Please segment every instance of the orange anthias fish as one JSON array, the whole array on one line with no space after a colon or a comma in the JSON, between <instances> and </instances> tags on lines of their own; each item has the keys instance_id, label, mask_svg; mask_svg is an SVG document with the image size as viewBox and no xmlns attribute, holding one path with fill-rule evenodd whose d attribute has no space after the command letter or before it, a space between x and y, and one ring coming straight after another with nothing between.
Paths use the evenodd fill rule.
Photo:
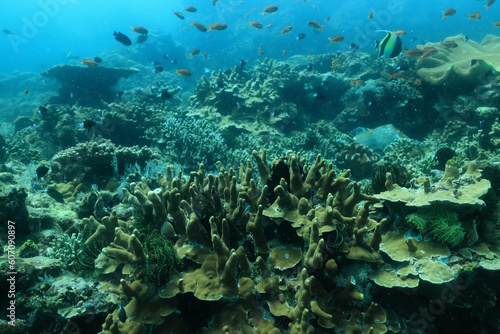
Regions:
<instances>
[{"instance_id":1,"label":"orange anthias fish","mask_svg":"<svg viewBox=\"0 0 500 334\"><path fill-rule=\"evenodd\" d=\"M495 0L488 0L486 5L484 6L486 10L488 10L490 6L491 7L495 2Z\"/></svg>"},{"instance_id":2,"label":"orange anthias fish","mask_svg":"<svg viewBox=\"0 0 500 334\"><path fill-rule=\"evenodd\" d=\"M357 87L361 87L366 85L367 84L363 81L365 80L350 80L349 86L350 85L352 85Z\"/></svg>"},{"instance_id":3,"label":"orange anthias fish","mask_svg":"<svg viewBox=\"0 0 500 334\"><path fill-rule=\"evenodd\" d=\"M492 22L493 26L492 28L500 28L500 21L496 22L497 23L493 22L493 24Z\"/></svg>"},{"instance_id":4,"label":"orange anthias fish","mask_svg":"<svg viewBox=\"0 0 500 334\"><path fill-rule=\"evenodd\" d=\"M131 33L135 32L139 34L144 35L148 34L149 31L145 28L141 26L137 26L137 27L130 26L131 28Z\"/></svg>"},{"instance_id":5,"label":"orange anthias fish","mask_svg":"<svg viewBox=\"0 0 500 334\"><path fill-rule=\"evenodd\" d=\"M222 23L215 23L217 24L208 25L209 29L207 30L209 31L213 30L220 31L227 29L227 25Z\"/></svg>"},{"instance_id":6,"label":"orange anthias fish","mask_svg":"<svg viewBox=\"0 0 500 334\"><path fill-rule=\"evenodd\" d=\"M185 8L185 11L188 12L192 13L197 12L197 8L196 8L193 6L189 6Z\"/></svg>"},{"instance_id":7,"label":"orange anthias fish","mask_svg":"<svg viewBox=\"0 0 500 334\"><path fill-rule=\"evenodd\" d=\"M207 28L202 24L197 22L194 22L192 19L190 25L192 25L200 31L205 32L207 32Z\"/></svg>"},{"instance_id":8,"label":"orange anthias fish","mask_svg":"<svg viewBox=\"0 0 500 334\"><path fill-rule=\"evenodd\" d=\"M196 48L194 48L191 52L190 54L191 58L192 58L200 53L200 50Z\"/></svg>"},{"instance_id":9,"label":"orange anthias fish","mask_svg":"<svg viewBox=\"0 0 500 334\"><path fill-rule=\"evenodd\" d=\"M325 25L322 25L318 22L314 20L310 21L307 22L307 23L311 28L323 31L323 27L325 27Z\"/></svg>"},{"instance_id":10,"label":"orange anthias fish","mask_svg":"<svg viewBox=\"0 0 500 334\"><path fill-rule=\"evenodd\" d=\"M405 73L397 72L393 74L391 74L387 73L386 76L387 76L387 80L398 79L402 78L406 75L403 74Z\"/></svg>"},{"instance_id":11,"label":"orange anthias fish","mask_svg":"<svg viewBox=\"0 0 500 334\"><path fill-rule=\"evenodd\" d=\"M411 49L404 52L406 56L417 57L423 54L425 51L420 49L414 48L416 49Z\"/></svg>"},{"instance_id":12,"label":"orange anthias fish","mask_svg":"<svg viewBox=\"0 0 500 334\"><path fill-rule=\"evenodd\" d=\"M282 35L289 33L293 28L293 26L287 26L285 27L284 27L280 33Z\"/></svg>"},{"instance_id":13,"label":"orange anthias fish","mask_svg":"<svg viewBox=\"0 0 500 334\"><path fill-rule=\"evenodd\" d=\"M265 7L263 13L260 14L271 14L277 11L278 9L278 7L274 5L270 5Z\"/></svg>"},{"instance_id":14,"label":"orange anthias fish","mask_svg":"<svg viewBox=\"0 0 500 334\"><path fill-rule=\"evenodd\" d=\"M401 30L394 31L394 34L397 36L401 36L399 37L407 35L407 32L406 31L401 29Z\"/></svg>"},{"instance_id":15,"label":"orange anthias fish","mask_svg":"<svg viewBox=\"0 0 500 334\"><path fill-rule=\"evenodd\" d=\"M184 77L191 77L192 75L190 71L185 69L181 69L179 70L175 69L175 74L177 74Z\"/></svg>"},{"instance_id":16,"label":"orange anthias fish","mask_svg":"<svg viewBox=\"0 0 500 334\"><path fill-rule=\"evenodd\" d=\"M448 8L447 10L443 12L443 16L442 19L449 17L455 14L456 14L456 10L453 8Z\"/></svg>"},{"instance_id":17,"label":"orange anthias fish","mask_svg":"<svg viewBox=\"0 0 500 334\"><path fill-rule=\"evenodd\" d=\"M177 11L173 11L173 14L179 18L179 19L183 20L185 19L182 13L181 13Z\"/></svg>"},{"instance_id":18,"label":"orange anthias fish","mask_svg":"<svg viewBox=\"0 0 500 334\"><path fill-rule=\"evenodd\" d=\"M419 59L420 62L422 62L422 61L436 52L438 51L435 48L431 47L428 48L424 49L424 53L422 55Z\"/></svg>"},{"instance_id":19,"label":"orange anthias fish","mask_svg":"<svg viewBox=\"0 0 500 334\"><path fill-rule=\"evenodd\" d=\"M283 50L282 53L285 58L287 55L287 54L286 50Z\"/></svg>"},{"instance_id":20,"label":"orange anthias fish","mask_svg":"<svg viewBox=\"0 0 500 334\"><path fill-rule=\"evenodd\" d=\"M330 41L329 45L331 45L333 43L339 43L343 41L344 39L345 38L341 35L336 35L330 38L327 39Z\"/></svg>"},{"instance_id":21,"label":"orange anthias fish","mask_svg":"<svg viewBox=\"0 0 500 334\"><path fill-rule=\"evenodd\" d=\"M81 59L81 63L85 65L85 66L92 67L98 66L99 64L93 60L89 59Z\"/></svg>"},{"instance_id":22,"label":"orange anthias fish","mask_svg":"<svg viewBox=\"0 0 500 334\"><path fill-rule=\"evenodd\" d=\"M262 49L262 42L259 46L258 51L259 55L264 55L265 53Z\"/></svg>"},{"instance_id":23,"label":"orange anthias fish","mask_svg":"<svg viewBox=\"0 0 500 334\"><path fill-rule=\"evenodd\" d=\"M468 14L468 19L471 20L471 19L474 20L479 21L481 18L481 16L479 12L475 12Z\"/></svg>"},{"instance_id":24,"label":"orange anthias fish","mask_svg":"<svg viewBox=\"0 0 500 334\"><path fill-rule=\"evenodd\" d=\"M374 11L370 10L368 17L370 20L371 22L374 16L373 12Z\"/></svg>"},{"instance_id":25,"label":"orange anthias fish","mask_svg":"<svg viewBox=\"0 0 500 334\"><path fill-rule=\"evenodd\" d=\"M263 26L260 22L256 21L249 21L249 25L247 26L251 26L254 27L258 29L262 29L263 27Z\"/></svg>"},{"instance_id":26,"label":"orange anthias fish","mask_svg":"<svg viewBox=\"0 0 500 334\"><path fill-rule=\"evenodd\" d=\"M416 78L413 83L414 85L419 86L422 84L422 80L420 78Z\"/></svg>"}]
</instances>

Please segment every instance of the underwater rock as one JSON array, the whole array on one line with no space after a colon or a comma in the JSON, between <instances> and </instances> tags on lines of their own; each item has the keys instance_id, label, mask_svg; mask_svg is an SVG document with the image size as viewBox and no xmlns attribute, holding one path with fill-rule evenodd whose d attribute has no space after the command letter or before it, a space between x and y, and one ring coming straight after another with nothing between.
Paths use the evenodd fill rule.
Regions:
<instances>
[{"instance_id":1,"label":"underwater rock","mask_svg":"<svg viewBox=\"0 0 500 334\"><path fill-rule=\"evenodd\" d=\"M405 135L391 124L388 124L369 130L363 132L357 135L353 138L355 141L368 147L373 150L382 152L387 146L391 144L395 141L402 138L407 138L407 136Z\"/></svg>"},{"instance_id":2,"label":"underwater rock","mask_svg":"<svg viewBox=\"0 0 500 334\"><path fill-rule=\"evenodd\" d=\"M0 172L0 184L13 184L15 183L14 174L10 172Z\"/></svg>"},{"instance_id":3,"label":"underwater rock","mask_svg":"<svg viewBox=\"0 0 500 334\"><path fill-rule=\"evenodd\" d=\"M55 186L51 185L49 186L48 186L46 191L48 195L58 202L60 203L64 203L64 199L63 195L59 192Z\"/></svg>"},{"instance_id":4,"label":"underwater rock","mask_svg":"<svg viewBox=\"0 0 500 334\"><path fill-rule=\"evenodd\" d=\"M25 116L19 116L13 121L14 129L14 133L16 133L22 130L23 129L33 125L34 123L29 117Z\"/></svg>"},{"instance_id":5,"label":"underwater rock","mask_svg":"<svg viewBox=\"0 0 500 334\"><path fill-rule=\"evenodd\" d=\"M3 163L6 159L7 154L6 153L5 145L6 143L4 137L0 135L0 163Z\"/></svg>"},{"instance_id":6,"label":"underwater rock","mask_svg":"<svg viewBox=\"0 0 500 334\"><path fill-rule=\"evenodd\" d=\"M7 232L7 221L11 221L15 223L16 231L16 236L18 237L23 234L28 233L29 229L28 226L28 222L29 214L26 206L26 202L27 194L24 188L19 189L13 188L8 194L0 195L0 221L4 222L2 225L3 227L1 231L6 234Z\"/></svg>"},{"instance_id":7,"label":"underwater rock","mask_svg":"<svg viewBox=\"0 0 500 334\"><path fill-rule=\"evenodd\" d=\"M71 65L57 65L41 73L45 77L49 77L54 78L61 83L58 96L51 99L51 103L74 103L78 102L81 105L91 106L100 104L101 100L108 102L113 101L116 97L116 92L111 88L122 78L127 78L131 75L139 72L139 70L134 68L119 68L99 66L93 67L86 67Z\"/></svg>"}]
</instances>

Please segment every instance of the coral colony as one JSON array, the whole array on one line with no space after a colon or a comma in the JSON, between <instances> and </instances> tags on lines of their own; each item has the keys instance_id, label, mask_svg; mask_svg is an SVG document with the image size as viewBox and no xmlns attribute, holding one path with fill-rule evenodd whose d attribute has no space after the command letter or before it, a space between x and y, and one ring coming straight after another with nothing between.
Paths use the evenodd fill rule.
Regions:
<instances>
[{"instance_id":1,"label":"coral colony","mask_svg":"<svg viewBox=\"0 0 500 334\"><path fill-rule=\"evenodd\" d=\"M375 52L359 50L356 43L348 50L290 56L284 49L281 57L267 57L266 45L259 45L257 61L239 60L223 69L187 70L176 63L211 60L204 49L183 48L172 42L170 57L161 48L169 39L139 26L131 28L138 41L115 31L117 47L130 49L129 61L118 50L92 59L78 59L42 71L43 80L54 80L41 105L15 116L0 132L1 307L8 314L0 319L0 333L99 333L103 334L188 333L267 333L271 334L354 333L493 333L499 331L498 278L500 271L500 147L499 102L500 38L489 34L480 43L459 35L405 49L405 31L387 31ZM304 43L330 27L311 20L306 34L289 25L275 36ZM223 23L203 24L187 20L192 33L218 36L234 28ZM137 43L153 50L161 59L152 64L142 59ZM284 11L285 4L265 6L261 20ZM265 31L274 27L250 20L250 31ZM347 42L340 35L330 38L330 49ZM185 15L175 11L171 18L182 23ZM443 20L452 20L452 8L443 13ZM198 11L194 6L187 7L186 17ZM365 21L377 18L375 9ZM174 52L185 56L173 60Z\"/></svg>"}]
</instances>

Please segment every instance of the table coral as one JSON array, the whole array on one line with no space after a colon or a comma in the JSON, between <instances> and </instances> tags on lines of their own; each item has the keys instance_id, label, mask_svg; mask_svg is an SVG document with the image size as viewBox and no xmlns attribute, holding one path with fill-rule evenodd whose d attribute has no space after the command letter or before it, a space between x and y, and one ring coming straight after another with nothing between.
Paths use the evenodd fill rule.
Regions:
<instances>
[{"instance_id":1,"label":"table coral","mask_svg":"<svg viewBox=\"0 0 500 334\"><path fill-rule=\"evenodd\" d=\"M446 245L436 241L421 240L417 240L413 238L406 238L403 233L389 233L382 237L382 242L380 246L380 250L388 255L393 261L400 262L399 264L389 265L373 274L370 278L377 284L388 288L393 287L398 287L413 288L419 285L419 279L436 284L446 283L454 279L457 273L444 263L439 261L450 257L450 251Z\"/></svg>"},{"instance_id":2,"label":"table coral","mask_svg":"<svg viewBox=\"0 0 500 334\"><path fill-rule=\"evenodd\" d=\"M87 67L71 65L57 65L43 72L42 76L54 78L61 83L58 97L53 100L62 103L73 103L78 102L83 105L98 105L103 100L110 102L116 98L116 93L111 88L116 84L120 78L127 78L131 75L139 72L139 70L132 68L118 68L101 66L91 67Z\"/></svg>"},{"instance_id":3,"label":"table coral","mask_svg":"<svg viewBox=\"0 0 500 334\"><path fill-rule=\"evenodd\" d=\"M458 177L450 176L446 173L437 184L431 185L428 180L424 182L422 187L418 189L413 189L401 187L395 187L392 189L373 196L384 201L395 203L402 202L407 206L415 208L443 204L458 207L463 212L475 209L485 205L481 197L485 195L491 187L491 183L486 179L479 180L472 175L477 172L477 167L473 161L466 172Z\"/></svg>"}]
</instances>

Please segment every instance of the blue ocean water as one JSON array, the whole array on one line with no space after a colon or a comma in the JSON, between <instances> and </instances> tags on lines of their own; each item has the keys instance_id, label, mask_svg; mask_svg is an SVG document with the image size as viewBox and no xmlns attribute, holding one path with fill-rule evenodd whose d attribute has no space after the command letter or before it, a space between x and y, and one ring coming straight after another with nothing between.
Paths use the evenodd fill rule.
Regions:
<instances>
[{"instance_id":1,"label":"blue ocean water","mask_svg":"<svg viewBox=\"0 0 500 334\"><path fill-rule=\"evenodd\" d=\"M281 3L277 12L271 15L260 15L264 6L270 5L272 1L259 1L223 0L212 7L211 1L159 1L147 0L140 3L119 1L77 0L51 0L27 1L4 0L0 5L1 29L7 29L15 34L2 34L0 41L0 73L19 71L38 72L53 65L67 62L67 53L84 58L105 54L117 48L126 56L130 50L113 40L113 31L120 31L132 37L129 26L144 26L151 32L148 43L155 44L155 35L164 34L170 36L174 42L185 48L186 54L195 48L205 51L210 55L210 61L206 65L213 68L226 67L238 63L240 59L254 60L258 58L258 47L262 43L266 56L281 59L284 49L290 57L295 54L316 54L330 52L335 49L347 49L351 43L359 44L362 51L370 51L375 38L383 38L383 34L375 30L396 30L403 29L409 34L403 38L403 45L409 49L422 42L443 40L447 37L461 33L479 41L487 34L496 32L491 25L500 19L500 6L492 6L487 12L484 7L487 1L447 1L443 0L405 1L333 1L329 0L287 1ZM191 19L204 24L221 22L228 25L228 30L202 33L189 24ZM328 46L327 38L341 33L345 38L344 43ZM266 29L256 29L248 26L248 20L255 20L273 27ZM325 25L323 31L313 30L306 23L312 19ZM456 8L457 14L442 21L442 12L450 7ZM287 25L293 25L293 30L285 36L280 36L280 30ZM477 11L483 17L478 21L468 19L468 14ZM192 4L199 10L195 13L186 13L183 8ZM172 10L184 13L186 20L181 20L173 15ZM298 33L305 33L307 37L300 41L296 40ZM372 21L366 19L370 10L375 14ZM142 45L134 45L129 48L146 48ZM328 16L330 22L324 23Z\"/></svg>"}]
</instances>

